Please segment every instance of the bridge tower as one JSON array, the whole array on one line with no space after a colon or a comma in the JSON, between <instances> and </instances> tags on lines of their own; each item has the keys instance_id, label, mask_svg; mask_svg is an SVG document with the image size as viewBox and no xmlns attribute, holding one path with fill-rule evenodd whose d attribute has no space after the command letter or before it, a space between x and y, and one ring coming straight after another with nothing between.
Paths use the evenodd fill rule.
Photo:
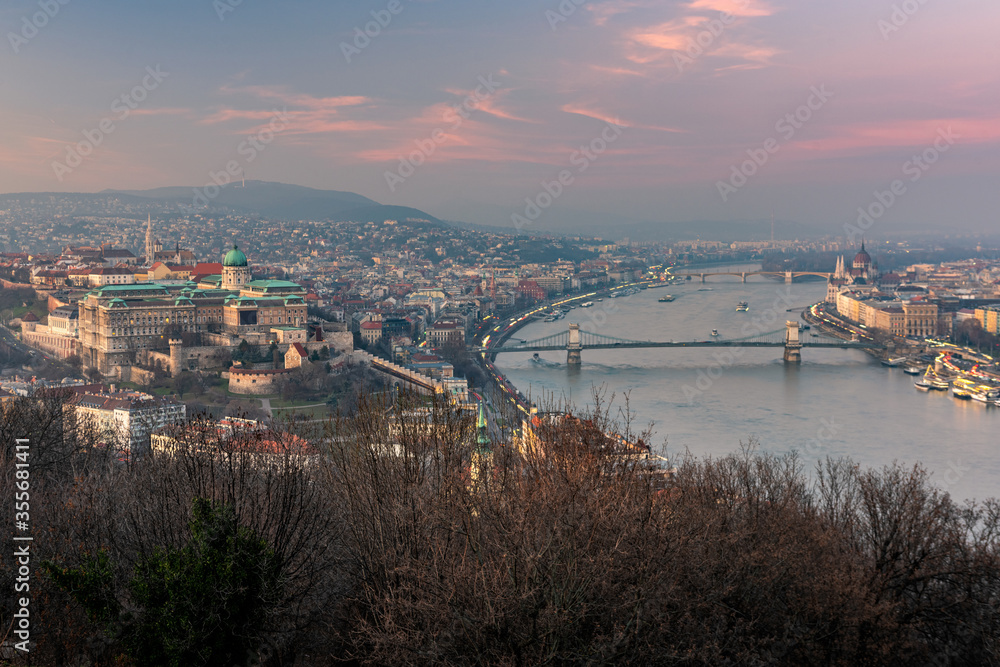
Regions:
<instances>
[{"instance_id":1,"label":"bridge tower","mask_svg":"<svg viewBox=\"0 0 1000 667\"><path fill-rule=\"evenodd\" d=\"M742 278L742 282L745 283L747 282L747 272L742 272L741 276Z\"/></svg>"},{"instance_id":2,"label":"bridge tower","mask_svg":"<svg viewBox=\"0 0 1000 667\"><path fill-rule=\"evenodd\" d=\"M567 347L567 365L582 365L582 358L581 354L582 348L582 343L580 329L578 323L569 323L569 335Z\"/></svg>"},{"instance_id":3,"label":"bridge tower","mask_svg":"<svg viewBox=\"0 0 1000 667\"><path fill-rule=\"evenodd\" d=\"M700 276L701 282L704 283L706 282L706 275L703 273L701 273Z\"/></svg>"},{"instance_id":4,"label":"bridge tower","mask_svg":"<svg viewBox=\"0 0 1000 667\"><path fill-rule=\"evenodd\" d=\"M790 284L793 282L793 275L792 271L785 271L785 283Z\"/></svg>"},{"instance_id":5,"label":"bridge tower","mask_svg":"<svg viewBox=\"0 0 1000 667\"><path fill-rule=\"evenodd\" d=\"M784 354L784 361L787 363L801 363L801 349L802 345L799 336L800 331L798 322L792 321L786 321L786 330Z\"/></svg>"}]
</instances>

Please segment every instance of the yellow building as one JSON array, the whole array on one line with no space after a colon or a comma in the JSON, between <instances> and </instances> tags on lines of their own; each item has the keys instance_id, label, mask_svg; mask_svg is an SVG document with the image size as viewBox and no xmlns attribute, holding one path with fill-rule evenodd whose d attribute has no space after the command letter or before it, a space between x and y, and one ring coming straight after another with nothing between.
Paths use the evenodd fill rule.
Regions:
<instances>
[{"instance_id":1,"label":"yellow building","mask_svg":"<svg viewBox=\"0 0 1000 667\"><path fill-rule=\"evenodd\" d=\"M168 265L161 262L157 262L147 271L147 279L152 280L186 280L190 279L192 273L193 267L180 265Z\"/></svg>"},{"instance_id":2,"label":"yellow building","mask_svg":"<svg viewBox=\"0 0 1000 667\"><path fill-rule=\"evenodd\" d=\"M980 323L984 331L993 334L1000 334L1000 306L994 305L977 308L975 311L975 317Z\"/></svg>"}]
</instances>

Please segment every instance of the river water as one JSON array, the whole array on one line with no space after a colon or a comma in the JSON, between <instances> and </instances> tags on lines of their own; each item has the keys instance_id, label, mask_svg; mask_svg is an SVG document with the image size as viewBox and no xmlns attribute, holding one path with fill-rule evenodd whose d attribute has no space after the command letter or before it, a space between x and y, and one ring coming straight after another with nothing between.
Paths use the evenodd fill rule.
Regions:
<instances>
[{"instance_id":1,"label":"river water","mask_svg":"<svg viewBox=\"0 0 1000 667\"><path fill-rule=\"evenodd\" d=\"M755 439L763 450L781 454L796 449L810 465L826 456L850 458L865 466L877 467L895 462L924 464L935 482L958 499L1000 497L1000 452L996 435L1000 422L1000 408L955 399L947 392L917 392L913 377L886 367L861 350L803 349L801 365L785 365L782 347L770 348L693 348L584 350L582 367L567 367L565 352L543 352L535 362L529 353L500 353L495 364L517 387L541 406L565 401L580 408L592 405L593 388L602 389L622 409L626 392L635 425L653 424L655 449L670 458L687 451L696 456L721 456L739 450L740 443ZM713 329L728 338L782 329L786 320L799 320L802 308L825 298L826 284L822 281L786 285L766 278L710 277L704 286L697 278L679 285L645 290L627 298L605 299L586 309L577 308L555 323L536 322L523 327L513 338L530 340L565 331L569 322L579 322L583 329L624 339L663 341L709 340ZM750 312L736 312L738 301L749 301ZM666 293L677 297L673 303L657 302ZM804 330L804 341L817 340Z\"/></svg>"}]
</instances>

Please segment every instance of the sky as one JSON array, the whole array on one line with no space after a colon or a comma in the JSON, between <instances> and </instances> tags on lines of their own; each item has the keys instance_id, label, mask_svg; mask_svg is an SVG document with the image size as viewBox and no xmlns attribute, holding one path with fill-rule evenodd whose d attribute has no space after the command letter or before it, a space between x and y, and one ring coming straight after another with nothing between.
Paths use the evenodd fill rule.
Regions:
<instances>
[{"instance_id":1,"label":"sky","mask_svg":"<svg viewBox=\"0 0 1000 667\"><path fill-rule=\"evenodd\" d=\"M75 191L205 185L231 176L356 192L383 203L416 206L440 218L539 230L631 223L786 219L839 235L860 223L868 234L900 229L996 230L1000 221L1000 39L1000 4L993 0L605 0L397 0L264 2L260 0L7 0L0 9L0 192Z\"/></svg>"}]
</instances>

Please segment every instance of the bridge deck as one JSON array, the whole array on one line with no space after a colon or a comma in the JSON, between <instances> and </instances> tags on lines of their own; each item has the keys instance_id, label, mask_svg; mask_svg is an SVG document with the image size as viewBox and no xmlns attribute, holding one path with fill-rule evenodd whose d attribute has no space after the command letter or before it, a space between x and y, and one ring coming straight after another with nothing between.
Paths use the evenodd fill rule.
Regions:
<instances>
[{"instance_id":1,"label":"bridge deck","mask_svg":"<svg viewBox=\"0 0 1000 667\"><path fill-rule=\"evenodd\" d=\"M607 350L653 348L729 347L758 347L763 348L786 347L786 342L713 341L692 341L688 342L645 342L584 345L582 350ZM477 351L492 353L558 351L563 351L567 349L566 345L514 345L510 346L487 348L478 348ZM845 341L841 342L818 343L806 342L800 343L800 347L815 348L856 349L876 349L881 346L875 344Z\"/></svg>"},{"instance_id":2,"label":"bridge deck","mask_svg":"<svg viewBox=\"0 0 1000 667\"><path fill-rule=\"evenodd\" d=\"M589 331L581 331L578 325L570 324L570 331L565 331L540 338L507 345L487 348L477 348L477 351L492 354L519 352L535 352L569 350L575 354L583 350L609 350L655 348L735 347L746 348L772 348L781 347L789 349L804 348L855 349L877 349L882 346L872 342L826 338L814 341L801 339L797 336L791 340L788 327L774 331L756 333L740 338L718 338L706 340L682 341L649 341L625 339Z\"/></svg>"}]
</instances>

